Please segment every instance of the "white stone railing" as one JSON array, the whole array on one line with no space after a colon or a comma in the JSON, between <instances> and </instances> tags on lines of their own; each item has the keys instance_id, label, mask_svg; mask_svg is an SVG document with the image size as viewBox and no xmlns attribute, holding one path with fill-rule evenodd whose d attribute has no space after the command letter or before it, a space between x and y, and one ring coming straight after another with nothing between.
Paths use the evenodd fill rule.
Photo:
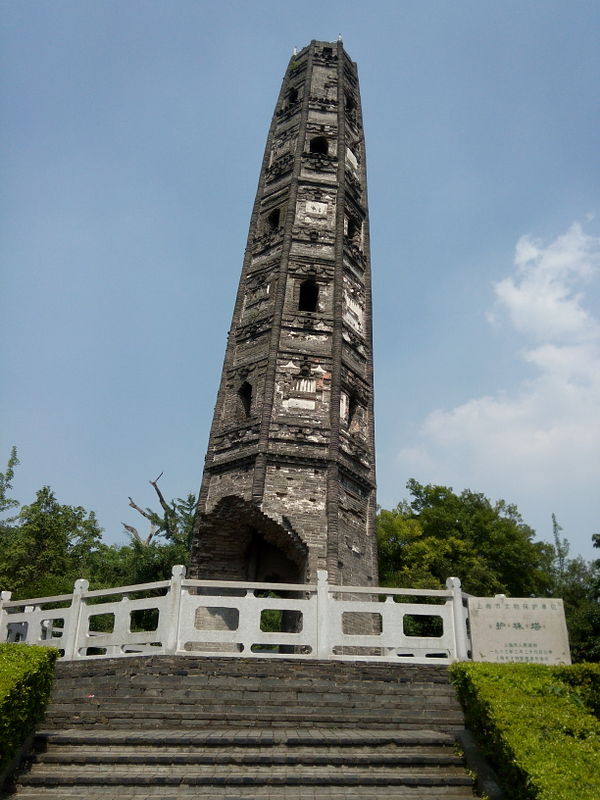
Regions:
<instances>
[{"instance_id":1,"label":"white stone railing","mask_svg":"<svg viewBox=\"0 0 600 800\"><path fill-rule=\"evenodd\" d=\"M0 593L0 641L15 641L58 648L64 660L155 654L181 654L273 658L308 658L445 664L470 658L466 605L459 578L449 578L443 591L376 587L335 586L328 583L326 571L318 571L316 584L283 584L186 580L184 566L174 566L171 580L90 591L87 579L76 580L73 594L13 601L9 592Z\"/></svg>"}]
</instances>

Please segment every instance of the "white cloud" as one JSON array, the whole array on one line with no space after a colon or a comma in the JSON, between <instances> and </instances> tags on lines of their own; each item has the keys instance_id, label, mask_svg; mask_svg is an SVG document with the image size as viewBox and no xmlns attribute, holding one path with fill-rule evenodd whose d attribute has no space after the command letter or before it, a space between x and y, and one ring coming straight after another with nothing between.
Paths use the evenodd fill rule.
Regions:
<instances>
[{"instance_id":1,"label":"white cloud","mask_svg":"<svg viewBox=\"0 0 600 800\"><path fill-rule=\"evenodd\" d=\"M595 503L600 482L600 321L586 308L583 288L600 273L600 239L588 235L575 223L568 231L545 246L525 235L518 241L512 273L495 285L495 308L487 319L496 326L506 321L524 337L524 349L516 355L530 365L531 373L517 388L496 395L472 398L450 410L437 409L426 416L416 441L399 453L399 460L414 475L416 465L430 465L427 480L458 484L485 491L497 486L496 494L522 498L526 492L547 494L547 515L554 509L558 496L576 490L579 497L587 488Z\"/></svg>"},{"instance_id":2,"label":"white cloud","mask_svg":"<svg viewBox=\"0 0 600 800\"><path fill-rule=\"evenodd\" d=\"M545 248L540 243L525 235L517 242L515 260L516 274L506 278L495 285L497 305L507 313L516 330L539 341L583 340L597 337L600 331L598 323L582 306L582 293L577 291L579 285L589 280L597 273L600 266L600 239L585 234L577 223Z\"/></svg>"}]
</instances>

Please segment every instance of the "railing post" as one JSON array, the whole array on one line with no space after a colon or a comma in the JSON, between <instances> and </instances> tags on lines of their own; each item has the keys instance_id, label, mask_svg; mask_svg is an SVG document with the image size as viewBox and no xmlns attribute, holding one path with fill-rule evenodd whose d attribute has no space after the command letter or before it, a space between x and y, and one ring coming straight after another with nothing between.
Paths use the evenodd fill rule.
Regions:
<instances>
[{"instance_id":1,"label":"railing post","mask_svg":"<svg viewBox=\"0 0 600 800\"><path fill-rule=\"evenodd\" d=\"M329 646L329 635L330 617L329 612L330 602L329 598L328 575L327 570L317 570L316 614L317 618L317 657L320 659L330 659Z\"/></svg>"},{"instance_id":2,"label":"railing post","mask_svg":"<svg viewBox=\"0 0 600 800\"><path fill-rule=\"evenodd\" d=\"M182 565L174 565L172 568L172 575L167 597L166 610L166 617L165 624L167 628L167 633L164 644L164 651L168 654L173 654L177 652L179 641L179 628L182 597L182 581L185 577L186 573L186 568Z\"/></svg>"},{"instance_id":3,"label":"railing post","mask_svg":"<svg viewBox=\"0 0 600 800\"><path fill-rule=\"evenodd\" d=\"M8 637L8 633L7 624L5 630L5 617L7 617L6 613L3 608L4 602L7 602L11 599L12 593L11 591L0 591L0 631L1 633L4 629L5 633L1 635L0 641L7 641Z\"/></svg>"},{"instance_id":4,"label":"railing post","mask_svg":"<svg viewBox=\"0 0 600 800\"><path fill-rule=\"evenodd\" d=\"M468 656L468 641L461 586L461 580L457 577L449 577L446 581L446 587L452 591L452 600L456 657L460 661L467 660Z\"/></svg>"},{"instance_id":5,"label":"railing post","mask_svg":"<svg viewBox=\"0 0 600 800\"><path fill-rule=\"evenodd\" d=\"M70 609L70 625L65 624L64 638L63 647L65 660L73 660L79 657L78 653L79 631L81 623L81 614L83 602L83 594L89 589L89 581L85 579L79 579L75 581Z\"/></svg>"}]
</instances>

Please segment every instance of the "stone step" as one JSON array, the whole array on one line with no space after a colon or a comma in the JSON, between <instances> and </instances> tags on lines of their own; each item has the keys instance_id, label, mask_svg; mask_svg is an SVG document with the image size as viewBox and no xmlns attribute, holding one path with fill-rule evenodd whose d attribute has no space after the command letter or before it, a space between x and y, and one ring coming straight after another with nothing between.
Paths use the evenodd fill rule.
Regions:
<instances>
[{"instance_id":1,"label":"stone step","mask_svg":"<svg viewBox=\"0 0 600 800\"><path fill-rule=\"evenodd\" d=\"M166 679L159 681L135 682L131 681L97 681L93 680L74 682L70 686L60 681L53 692L53 698L83 697L91 693L101 693L114 696L137 696L146 698L157 697L167 694L175 698L190 698L199 699L212 696L216 692L221 692L235 698L253 697L258 694L274 701L293 701L322 695L322 699L336 701L351 698L363 698L367 700L380 697L380 703L390 700L400 702L423 690L427 692L427 701L446 702L455 698L452 686L437 685L429 687L410 684L399 688L392 684L380 685L377 681L366 685L337 683L334 690L331 682L323 681L307 684L290 683L283 686L281 681L261 684L259 680L243 681L243 685L238 688L232 680L213 681L199 678L193 684L187 681L174 685Z\"/></svg>"},{"instance_id":2,"label":"stone step","mask_svg":"<svg viewBox=\"0 0 600 800\"><path fill-rule=\"evenodd\" d=\"M310 705L316 703L320 705L348 705L378 707L405 707L418 703L425 707L459 707L456 698L451 694L432 693L428 695L422 695L418 689L403 694L378 692L374 689L372 693L346 691L320 690L292 692L258 691L239 691L221 689L217 687L207 686L198 691L187 690L171 691L167 688L163 689L150 689L142 692L130 687L115 687L91 685L78 687L69 692L62 691L53 693L51 697L52 702L61 704L105 702L117 702L122 699L138 703L158 704L166 702L174 704L211 704L217 701L221 704L252 704L261 703L267 705Z\"/></svg>"},{"instance_id":3,"label":"stone step","mask_svg":"<svg viewBox=\"0 0 600 800\"><path fill-rule=\"evenodd\" d=\"M177 754L194 752L204 754L210 758L222 758L222 752L225 747L227 754L241 755L257 753L264 754L269 757L276 758L283 753L293 756L310 756L315 753L333 754L349 759L356 757L361 753L386 753L418 759L422 756L429 758L437 756L443 757L447 754L448 746L424 745L418 746L414 745L380 744L342 745L316 743L296 745L269 743L265 744L260 742L255 744L223 743L219 745L215 742L209 745L199 744L188 745L167 743L163 744L144 743L132 744L86 744L66 743L39 744L38 756L42 758L49 754L53 754L52 759L67 758L74 754L79 758L78 754L91 755L98 753L98 747L103 752L123 758L128 754L153 753Z\"/></svg>"},{"instance_id":4,"label":"stone step","mask_svg":"<svg viewBox=\"0 0 600 800\"><path fill-rule=\"evenodd\" d=\"M419 728L435 723L436 727L444 731L459 729L465 726L460 712L431 715L425 712L408 714L395 714L388 712L379 716L372 713L362 713L347 709L333 711L305 710L295 713L286 708L273 711L258 710L251 708L246 711L232 710L226 707L214 707L210 712L202 709L186 712L175 710L153 715L147 710L113 709L109 712L101 710L83 709L69 713L50 710L44 723L48 727L60 728L76 725L90 726L101 725L113 728L172 728L184 725L188 727L222 726L229 724L254 726L260 724L268 726L312 726L316 724L331 727L349 726L354 727L358 725L401 730Z\"/></svg>"},{"instance_id":5,"label":"stone step","mask_svg":"<svg viewBox=\"0 0 600 800\"><path fill-rule=\"evenodd\" d=\"M132 656L124 658L89 658L82 660L58 662L57 675L61 677L73 674L80 676L99 673L108 674L130 674L141 671L145 674L153 672L164 674L186 675L198 672L217 675L227 673L249 674L254 673L267 679L279 674L292 678L296 675L305 675L308 667L311 675L327 675L336 677L345 674L362 680L367 674L371 679L379 677L387 680L392 679L393 671L399 669L402 679L431 680L447 680L447 669L444 665L432 664L394 664L372 661L360 661L326 660L287 658L254 658L224 657L216 655L195 656L191 654L183 656L175 655Z\"/></svg>"},{"instance_id":6,"label":"stone step","mask_svg":"<svg viewBox=\"0 0 600 800\"><path fill-rule=\"evenodd\" d=\"M250 714L260 707L262 714L298 714L301 718L306 713L326 713L342 711L350 716L377 716L381 714L430 716L434 718L438 715L449 716L460 714L460 710L449 704L428 704L415 697L405 703L390 705L347 702L320 702L316 700L296 703L267 703L260 696L253 702L247 699L237 702L220 697L213 698L213 702L174 701L169 698L152 698L148 699L95 697L82 699L79 703L54 701L49 712L54 715L67 715L80 712L91 713L118 714L126 710L133 712L155 715L178 713L184 715L195 712L204 713L234 711L240 714Z\"/></svg>"},{"instance_id":7,"label":"stone step","mask_svg":"<svg viewBox=\"0 0 600 800\"><path fill-rule=\"evenodd\" d=\"M136 683L123 681L117 682L81 681L70 686L59 683L52 695L57 698L84 695L97 690L106 694L150 697L172 692L174 697L186 697L191 696L201 698L215 692L219 692L235 697L254 696L258 695L293 700L299 697L323 695L332 700L340 700L339 696L380 697L402 700L410 697L422 690L428 692L427 698L446 700L454 698L452 687L448 686L423 687L412 684L401 689L386 684L382 686L375 682L358 686L323 681L316 684L299 686L293 683L282 685L282 680L275 684L261 686L259 681L229 681L214 682L198 679L195 685L183 680L176 685L170 684L166 679L161 682Z\"/></svg>"},{"instance_id":8,"label":"stone step","mask_svg":"<svg viewBox=\"0 0 600 800\"><path fill-rule=\"evenodd\" d=\"M364 690L366 686L377 686L379 690L411 691L414 686L432 690L449 689L447 668L423 666L421 672L405 665L383 664L367 664L356 670L351 670L346 662L319 662L309 661L242 659L216 659L219 668L212 667L211 659L180 658L191 666L175 668L155 664L158 657L148 657L149 664L140 663L141 659L106 659L90 662L72 662L59 664L57 670L58 686L76 688L93 682L116 686L120 684L132 686L172 686L217 685L221 688L235 688L242 677L246 686L261 690L293 687L330 686L348 687L351 691ZM266 662L271 670L257 664ZM280 682L285 679L285 687Z\"/></svg>"},{"instance_id":9,"label":"stone step","mask_svg":"<svg viewBox=\"0 0 600 800\"><path fill-rule=\"evenodd\" d=\"M433 695L452 696L452 688L448 681L405 681L383 680L368 677L350 680L341 676L315 678L292 676L288 678L284 675L268 678L263 678L254 674L242 675L223 673L217 676L200 673L188 676L157 675L140 673L136 675L127 675L109 676L99 674L76 677L66 679L57 676L55 691L68 692L91 686L102 686L116 690L122 687L135 691L143 692L149 689L202 690L208 687L224 691L273 691L277 692L316 691L331 691L334 686L338 692L347 692L369 694L380 692L395 696L409 694L416 690L428 691Z\"/></svg>"},{"instance_id":10,"label":"stone step","mask_svg":"<svg viewBox=\"0 0 600 800\"><path fill-rule=\"evenodd\" d=\"M449 734L423 729L412 731L384 730L379 729L356 731L351 729L307 728L300 733L296 728L284 729L244 729L182 730L114 731L103 729L88 731L74 728L61 731L42 730L37 733L36 740L40 746L45 747L57 745L94 747L107 746L118 748L141 745L148 746L189 747L276 747L284 744L290 747L381 747L390 746L398 748L455 747L455 738Z\"/></svg>"},{"instance_id":11,"label":"stone step","mask_svg":"<svg viewBox=\"0 0 600 800\"><path fill-rule=\"evenodd\" d=\"M468 787L445 786L441 796L439 787L424 787L390 786L365 788L350 786L336 786L316 787L312 786L256 787L252 786L220 787L204 787L201 796L202 800L466 800L474 800L474 796ZM149 797L158 800L178 800L199 797L197 787L180 785L176 787L150 786L137 787L135 786L119 787L117 792L113 786L85 786L85 800L144 800ZM81 787L76 786L46 787L24 786L19 788L16 797L20 800L62 800L62 798L81 798Z\"/></svg>"},{"instance_id":12,"label":"stone step","mask_svg":"<svg viewBox=\"0 0 600 800\"><path fill-rule=\"evenodd\" d=\"M75 767L60 765L43 764L35 766L32 771L21 776L20 784L26 786L38 785L85 786L91 785L110 786L180 786L227 786L232 787L245 785L266 786L410 786L414 787L429 786L472 786L472 781L462 768L453 766L437 767L424 766L420 768L399 766L374 768L364 768L359 766L305 765L277 766L247 766L213 765L205 770L196 765L128 765L126 769L111 765L88 764Z\"/></svg>"},{"instance_id":13,"label":"stone step","mask_svg":"<svg viewBox=\"0 0 600 800\"><path fill-rule=\"evenodd\" d=\"M406 662L350 661L333 659L329 660L318 660L306 658L259 658L204 656L135 656L123 658L91 658L58 662L57 674L61 677L107 674L115 676L140 672L147 674L170 674L174 676L192 676L196 674L211 674L215 676L226 674L253 674L268 679L285 674L288 678L305 677L307 668L313 678L339 676L362 680L367 676L372 680L399 681L445 681L447 672L446 665L430 664L412 665ZM180 663L185 659L185 664Z\"/></svg>"},{"instance_id":14,"label":"stone step","mask_svg":"<svg viewBox=\"0 0 600 800\"><path fill-rule=\"evenodd\" d=\"M305 660L241 659L243 658L217 659L218 668L213 668L208 659L183 658L188 662L188 666L176 669L156 663L156 658L148 657L149 665L140 664L141 659L107 659L61 662L57 665L57 678L66 682L73 680L105 677L118 680L128 677L135 681L141 674L160 681L164 676L170 676L173 681L183 678L193 680L199 677L209 676L216 681L226 676L254 678L258 680L272 681L285 677L289 682L324 681L336 680L362 682L366 679L375 682L401 684L427 684L434 685L447 683L447 668L423 666L421 672L407 665L390 663L382 664L369 663L359 670L348 669L347 663L338 661L320 662ZM256 664L272 664L272 670L265 670Z\"/></svg>"},{"instance_id":15,"label":"stone step","mask_svg":"<svg viewBox=\"0 0 600 800\"><path fill-rule=\"evenodd\" d=\"M400 690L388 685L382 686L375 684L354 687L342 684L325 683L308 686L282 685L283 681L279 681L279 686L262 686L241 680L238 685L232 681L220 684L207 680L194 686L186 682L173 686L166 681L158 685L147 684L96 682L80 682L71 686L57 685L52 694L52 699L57 702L81 701L86 698L133 698L150 702L168 698L175 702L211 702L214 697L221 696L229 702L240 702L261 700L267 703L303 703L316 701L329 703L354 702L358 704L374 703L378 705L403 705L418 696L424 704L456 704L454 689L449 686L423 687L411 685Z\"/></svg>"},{"instance_id":16,"label":"stone step","mask_svg":"<svg viewBox=\"0 0 600 800\"><path fill-rule=\"evenodd\" d=\"M183 712L193 709L210 712L214 710L236 710L241 713L260 708L270 713L285 709L301 714L305 711L319 709L323 711L345 709L350 713L378 715L382 713L405 714L414 714L417 709L420 713L429 715L462 713L456 700L431 698L423 700L418 694L386 703L379 697L349 697L336 700L331 697L320 699L311 694L296 699L272 698L256 693L254 697L247 695L237 697L218 693L200 698L172 696L166 693L161 697L128 695L113 696L96 691L93 696L61 697L52 698L51 707L52 713L70 714L78 710L99 710L117 712L122 709L142 710L157 714L179 710Z\"/></svg>"},{"instance_id":17,"label":"stone step","mask_svg":"<svg viewBox=\"0 0 600 800\"><path fill-rule=\"evenodd\" d=\"M350 765L374 767L383 766L462 766L462 758L457 755L437 751L429 752L383 752L378 749L367 752L358 752L350 748L336 751L331 748L291 749L274 749L264 750L228 748L226 752L193 752L181 749L177 751L167 748L157 748L153 751L141 747L114 752L105 747L100 753L96 750L55 747L49 752L36 754L34 761L41 764L130 765L146 764L151 765L223 765L227 764L264 765L326 765L339 766Z\"/></svg>"}]
</instances>

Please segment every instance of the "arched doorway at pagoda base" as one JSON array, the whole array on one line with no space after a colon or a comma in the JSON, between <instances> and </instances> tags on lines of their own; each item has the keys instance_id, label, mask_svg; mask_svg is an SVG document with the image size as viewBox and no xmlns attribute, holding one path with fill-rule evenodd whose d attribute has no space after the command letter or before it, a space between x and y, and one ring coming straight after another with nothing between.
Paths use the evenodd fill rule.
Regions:
<instances>
[{"instance_id":1,"label":"arched doorway at pagoda base","mask_svg":"<svg viewBox=\"0 0 600 800\"><path fill-rule=\"evenodd\" d=\"M211 512L199 515L196 521L195 550L191 562L198 566L189 577L205 580L235 581L301 584L306 582L308 548L293 529L267 516L255 505L232 494L222 499ZM222 608L199 608L196 614L195 627L200 630L236 630L238 623L237 610ZM301 624L300 615L295 611L284 610L270 614L263 612L260 620L264 630L278 630L285 633L297 633ZM216 593L242 597L245 590L201 588L197 594L209 595ZM271 592L267 596L274 597L280 596L291 599L300 595L289 592ZM239 649L234 645L219 648L221 652ZM290 646L279 645L278 652L290 652ZM256 590L255 594L261 597L261 590ZM194 646L193 650L206 648Z\"/></svg>"}]
</instances>

